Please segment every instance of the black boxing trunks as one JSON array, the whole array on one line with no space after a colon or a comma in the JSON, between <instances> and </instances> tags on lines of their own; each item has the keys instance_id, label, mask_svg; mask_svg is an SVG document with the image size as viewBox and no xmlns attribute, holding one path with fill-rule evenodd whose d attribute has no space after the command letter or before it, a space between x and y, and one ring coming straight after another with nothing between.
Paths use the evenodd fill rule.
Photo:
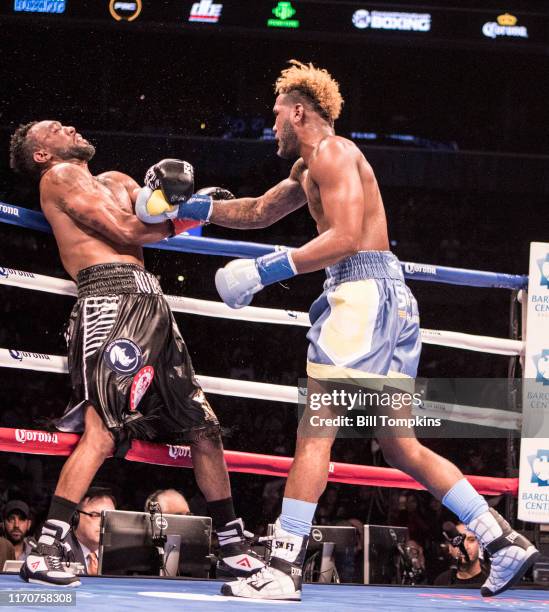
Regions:
<instances>
[{"instance_id":1,"label":"black boxing trunks","mask_svg":"<svg viewBox=\"0 0 549 612\"><path fill-rule=\"evenodd\" d=\"M172 444L193 442L204 436L217 436L220 430L219 423L196 379L186 346L156 278L139 265L112 263L93 266L82 270L77 275L78 300L71 313L67 332L68 364L72 385L72 397L62 417L54 423L60 431L79 432L84 431L84 408L88 403L93 405L108 429L113 433L119 454L123 454L121 447L127 448L132 438Z\"/></svg>"}]
</instances>

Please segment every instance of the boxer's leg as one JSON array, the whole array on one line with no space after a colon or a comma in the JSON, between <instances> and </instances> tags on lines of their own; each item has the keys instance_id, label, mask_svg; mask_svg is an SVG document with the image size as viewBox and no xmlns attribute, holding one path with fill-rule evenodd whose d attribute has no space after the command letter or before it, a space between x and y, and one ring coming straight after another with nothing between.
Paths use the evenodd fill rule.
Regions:
<instances>
[{"instance_id":1,"label":"boxer's leg","mask_svg":"<svg viewBox=\"0 0 549 612\"><path fill-rule=\"evenodd\" d=\"M310 426L310 416L314 415L320 418L328 418L336 416L330 407L326 406L319 410L312 412L309 404L302 417L298 428L294 458L285 488L284 497L316 504L323 492L327 483L331 449L338 431L338 427L329 427L315 428ZM313 394L327 392L327 385L310 377L308 381L307 391L309 399Z\"/></svg>"},{"instance_id":2,"label":"boxer's leg","mask_svg":"<svg viewBox=\"0 0 549 612\"><path fill-rule=\"evenodd\" d=\"M74 503L76 507L88 489L97 471L107 457L111 456L114 451L114 439L91 404L85 407L85 429L76 448L67 460L62 469L54 495ZM65 517L53 517L51 510L47 518L67 518Z\"/></svg>"},{"instance_id":3,"label":"boxer's leg","mask_svg":"<svg viewBox=\"0 0 549 612\"><path fill-rule=\"evenodd\" d=\"M207 502L213 502L231 497L231 491L228 473L224 457L222 442L218 433L213 436L204 436L190 443L195 477L198 485ZM224 524L230 520L235 520L234 512L221 524Z\"/></svg>"},{"instance_id":4,"label":"boxer's leg","mask_svg":"<svg viewBox=\"0 0 549 612\"><path fill-rule=\"evenodd\" d=\"M318 410L311 411L310 400L313 394L328 392L328 385L309 377L308 382L308 404L302 416L298 430L295 455L285 488L281 514L275 523L271 546L271 554L268 566L250 580L228 583L223 586L222 593L228 595L251 598L294 600L301 600L302 570L310 531L318 500L326 486L328 475L331 448L338 431L337 427L311 427L310 417L331 418L338 416L331 406L324 405Z\"/></svg>"},{"instance_id":5,"label":"boxer's leg","mask_svg":"<svg viewBox=\"0 0 549 612\"><path fill-rule=\"evenodd\" d=\"M51 503L47 519L43 526L38 542L38 547L30 553L21 568L20 576L27 582L46 584L65 587L79 586L81 581L63 564L63 559L70 549L63 544L70 528L71 519L78 504L88 489L97 471L104 461L114 450L114 441L112 435L105 426L93 406L88 405L83 408L85 412L85 429L77 446L64 465Z\"/></svg>"},{"instance_id":6,"label":"boxer's leg","mask_svg":"<svg viewBox=\"0 0 549 612\"><path fill-rule=\"evenodd\" d=\"M232 497L228 473L223 452L223 447L218 427L214 427L209 433L204 432L190 443L196 481L207 502L207 512L212 518L213 527L217 534L220 547L220 559L217 566L217 576L248 576L262 569L266 564L250 548L250 544L253 534L245 531L242 519L236 517Z\"/></svg>"}]
</instances>

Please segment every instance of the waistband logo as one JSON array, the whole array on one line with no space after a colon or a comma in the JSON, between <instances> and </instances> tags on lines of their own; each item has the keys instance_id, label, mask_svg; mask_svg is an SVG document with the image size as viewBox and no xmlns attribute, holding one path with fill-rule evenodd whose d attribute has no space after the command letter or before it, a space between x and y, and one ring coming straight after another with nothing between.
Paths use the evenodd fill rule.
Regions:
<instances>
[{"instance_id":1,"label":"waistband logo","mask_svg":"<svg viewBox=\"0 0 549 612\"><path fill-rule=\"evenodd\" d=\"M161 289L157 279L151 275L145 272L141 271L135 271L134 269L133 273L135 282L137 287L140 292L145 293L161 294Z\"/></svg>"}]
</instances>

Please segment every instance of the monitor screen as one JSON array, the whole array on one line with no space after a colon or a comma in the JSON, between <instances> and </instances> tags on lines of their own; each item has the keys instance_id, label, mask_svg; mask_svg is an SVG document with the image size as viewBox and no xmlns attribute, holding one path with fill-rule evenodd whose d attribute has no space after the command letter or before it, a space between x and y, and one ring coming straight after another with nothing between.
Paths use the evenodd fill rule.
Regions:
<instances>
[{"instance_id":1,"label":"monitor screen","mask_svg":"<svg viewBox=\"0 0 549 612\"><path fill-rule=\"evenodd\" d=\"M373 525L364 525L364 584L398 584L401 580L401 566L399 548L405 548L408 537L408 527L401 527Z\"/></svg>"},{"instance_id":2,"label":"monitor screen","mask_svg":"<svg viewBox=\"0 0 549 612\"><path fill-rule=\"evenodd\" d=\"M102 512L99 558L99 573L103 575L159 575L162 568L159 548L165 552L163 560L166 570L163 575L179 575L206 578L209 574L210 564L211 518L207 517L138 512L112 510ZM155 542L153 538L165 537L165 541Z\"/></svg>"},{"instance_id":3,"label":"monitor screen","mask_svg":"<svg viewBox=\"0 0 549 612\"><path fill-rule=\"evenodd\" d=\"M305 582L358 582L362 557L358 553L358 545L359 531L353 526L321 526L313 525L309 539L303 577ZM272 535L273 525L269 525L268 535Z\"/></svg>"}]
</instances>

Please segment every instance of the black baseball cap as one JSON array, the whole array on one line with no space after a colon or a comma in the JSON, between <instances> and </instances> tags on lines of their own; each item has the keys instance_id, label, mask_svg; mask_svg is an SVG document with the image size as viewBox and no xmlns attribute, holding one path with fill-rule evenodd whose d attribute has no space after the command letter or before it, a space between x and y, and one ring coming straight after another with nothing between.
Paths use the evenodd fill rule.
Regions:
<instances>
[{"instance_id":1,"label":"black baseball cap","mask_svg":"<svg viewBox=\"0 0 549 612\"><path fill-rule=\"evenodd\" d=\"M30 518L30 510L28 505L24 501L20 500L11 500L5 505L3 513L4 518L6 518L13 512L17 511L24 515L26 518Z\"/></svg>"}]
</instances>

